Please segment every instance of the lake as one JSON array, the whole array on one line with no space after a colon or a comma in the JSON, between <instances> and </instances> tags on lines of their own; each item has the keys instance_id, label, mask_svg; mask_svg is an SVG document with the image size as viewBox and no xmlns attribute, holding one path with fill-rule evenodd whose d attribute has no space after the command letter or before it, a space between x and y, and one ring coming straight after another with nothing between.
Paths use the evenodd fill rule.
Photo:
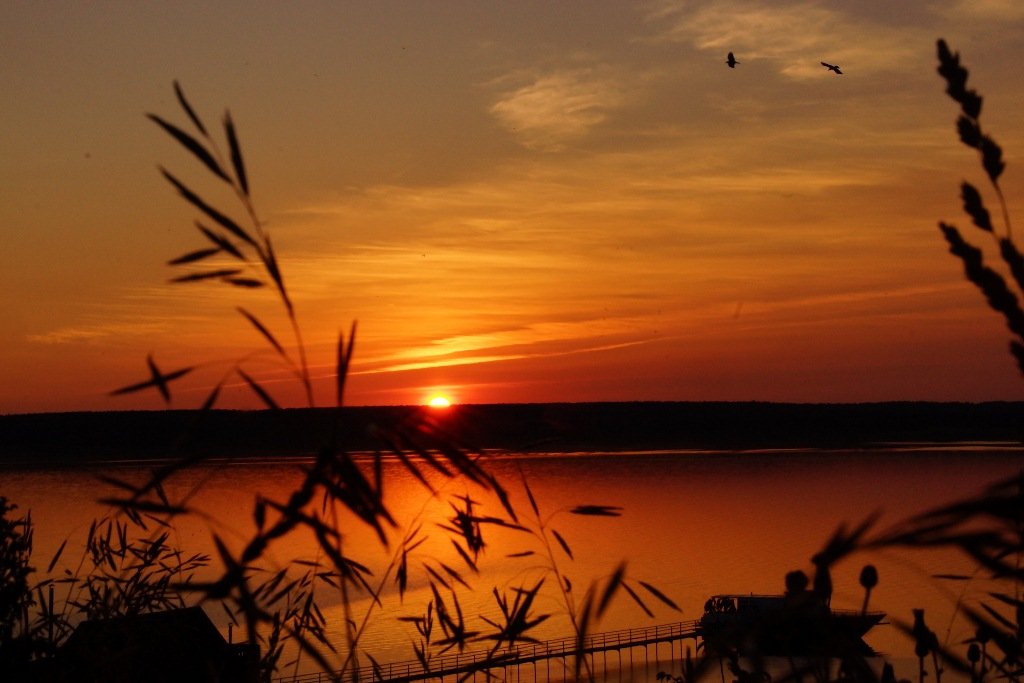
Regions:
<instances>
[{"instance_id":1,"label":"lake","mask_svg":"<svg viewBox=\"0 0 1024 683\"><path fill-rule=\"evenodd\" d=\"M488 628L476 615L497 619L499 612L491 590L533 585L544 573L546 547L570 582L577 602L592 580L605 580L623 560L627 562L627 580L656 615L651 619L622 592L596 630L612 630L700 618L706 598L717 593L781 593L786 572L799 568L812 575L811 559L841 522L854 524L881 510L880 528L945 502L975 494L991 482L1014 475L1024 467L1024 449L998 444L905 444L866 450L671 451L610 453L493 454L486 465L504 482L525 526L538 529L521 481L528 481L546 528L556 530L573 550L571 559L550 534L548 547L528 532L488 528L478 577L468 570L438 525L451 515L450 499L468 494L480 503L479 514L502 514L498 502L463 482L429 478L441 491L434 497L395 460L384 464L386 498L398 525L389 535L391 547L384 551L375 534L349 517L342 520L348 552L380 576L409 525L421 523L430 536L410 561L409 590L401 602L389 578L386 599L370 615L363 646L381 663L412 658L413 625L396 618L421 615L430 593L423 561L438 560L457 570L475 590L456 585L463 612L473 628ZM909 624L913 607L927 607L928 623L944 643L957 644L974 632L954 611L956 599L972 601L989 587L980 573L969 583L948 584L930 577L935 573L975 574L978 568L964 558L936 553L889 553L849 558L833 569L833 607L861 608L864 593L857 580L866 561L877 565L880 581L871 598L871 606ZM177 522L173 539L185 552L212 552L211 531L236 551L253 529L254 495L283 502L300 477L301 460L235 460L205 464L177 475L165 488L172 501L189 494L191 506L204 514ZM0 469L0 493L31 513L35 526L35 565L43 570L60 543L70 538L60 565L76 567L90 522L108 512L96 499L117 492L96 478L99 473L140 481L151 465L140 463L84 469ZM533 635L543 639L570 635L563 595L549 578L535 609L552 615ZM907 665L913 646L893 625L879 625L866 638L874 648ZM300 534L273 547L270 563L279 567L293 559L315 559L311 538ZM319 597L336 643L343 643L341 599L324 585ZM576 505L615 505L623 508L621 517L577 516L568 511ZM636 582L651 583L680 606L682 613L672 611ZM353 601L353 616L359 621L372 604L363 596ZM227 627L220 607L206 610L222 629ZM509 558L533 550L533 556Z\"/></svg>"}]
</instances>

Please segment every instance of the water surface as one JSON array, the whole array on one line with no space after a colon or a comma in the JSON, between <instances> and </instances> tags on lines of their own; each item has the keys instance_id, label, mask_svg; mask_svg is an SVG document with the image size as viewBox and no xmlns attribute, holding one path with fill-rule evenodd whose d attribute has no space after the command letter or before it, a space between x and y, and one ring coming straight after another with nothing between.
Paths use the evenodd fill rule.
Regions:
<instances>
[{"instance_id":1,"label":"water surface","mask_svg":"<svg viewBox=\"0 0 1024 683\"><path fill-rule=\"evenodd\" d=\"M476 615L499 616L491 587L503 591L537 582L550 566L547 550L574 588L570 594L577 601L591 582L604 580L624 560L628 578L656 615L651 619L625 595L621 595L599 628L609 630L699 618L706 597L716 593L779 593L786 573L797 568L812 574L810 559L840 523L855 523L881 510L880 526L978 491L991 482L1016 474L1024 464L1024 452L1007 446L962 445L957 448L903 445L863 451L658 452L495 455L487 463L507 487L524 524L536 531L539 525L523 492L523 478L529 483L547 528L557 530L572 548L572 559L553 540L548 546L529 533L489 529L478 577L468 570L437 525L450 515L451 496L471 495L484 513L501 514L498 502L463 482L430 478L441 491L434 497L396 462L386 464L386 495L398 524L386 549L371 532L350 518L342 521L350 554L382 576L408 526L422 523L431 540L419 548L410 567L410 590L400 602L390 579L383 606L370 612L364 645L380 662L412 658L413 628L396 617L420 614L430 595L423 563L443 562L458 569L475 590L457 589L460 603L472 626L488 628ZM187 552L212 552L211 533L216 533L236 550L253 531L252 513L255 494L283 502L300 477L298 461L225 461L180 473L166 487L171 500L189 496L189 504L203 515L176 521L174 539ZM913 607L927 607L929 623L944 642L958 643L972 630L954 614L953 599L975 599L987 586L981 577L969 584L945 585L929 577L936 572L972 574L977 568L963 558L932 553L889 553L848 559L834 570L834 607L860 608L864 596L857 579L865 561L876 564L881 578L871 605L908 622ZM73 567L81 558L81 545L91 521L109 512L96 499L117 492L97 480L98 472L140 481L150 464L139 464L107 469L0 471L0 493L31 512L36 528L36 567L44 568L60 543L70 538L62 563ZM542 639L569 635L564 593L546 589L537 610L554 615L535 634ZM316 557L311 538L298 533L273 547L271 565ZM912 648L893 626L879 626L867 638L874 647L899 659L909 656ZM327 589L320 595L336 641L341 644L343 612L338 595ZM574 516L568 510L579 504L621 505L624 514L615 518ZM641 588L638 581L650 582L677 603L683 612L674 612ZM366 598L355 599L352 616L360 622L372 605ZM222 627L226 620L219 609L207 610ZM508 558L532 549L533 557Z\"/></svg>"}]
</instances>

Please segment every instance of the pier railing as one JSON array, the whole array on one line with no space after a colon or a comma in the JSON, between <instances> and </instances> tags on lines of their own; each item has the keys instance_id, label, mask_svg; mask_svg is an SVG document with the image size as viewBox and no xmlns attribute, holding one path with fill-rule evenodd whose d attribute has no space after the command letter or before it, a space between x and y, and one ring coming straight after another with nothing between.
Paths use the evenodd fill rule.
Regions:
<instances>
[{"instance_id":1,"label":"pier railing","mask_svg":"<svg viewBox=\"0 0 1024 683\"><path fill-rule=\"evenodd\" d=\"M401 683L424 680L526 664L548 659L565 658L613 650L619 650L699 637L698 621L687 621L641 628L629 629L593 634L586 638L581 649L577 649L577 640L574 636L535 643L518 643L511 647L505 646L498 650L477 650L432 657L425 666L419 659L356 668L342 672L320 672L273 679L280 683L326 683L333 681L372 683Z\"/></svg>"}]
</instances>

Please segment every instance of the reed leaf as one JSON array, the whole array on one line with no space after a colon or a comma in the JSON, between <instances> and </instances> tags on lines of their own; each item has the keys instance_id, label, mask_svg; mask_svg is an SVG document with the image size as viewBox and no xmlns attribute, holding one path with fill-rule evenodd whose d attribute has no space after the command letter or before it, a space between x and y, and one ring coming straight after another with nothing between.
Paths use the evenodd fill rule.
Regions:
<instances>
[{"instance_id":1,"label":"reed leaf","mask_svg":"<svg viewBox=\"0 0 1024 683\"><path fill-rule=\"evenodd\" d=\"M508 493L495 476L484 473L491 490L497 497L503 508L515 525L506 525L512 528L523 528L518 526L519 520Z\"/></svg>"},{"instance_id":2,"label":"reed leaf","mask_svg":"<svg viewBox=\"0 0 1024 683\"><path fill-rule=\"evenodd\" d=\"M525 491L534 514L538 518L540 517L540 513L538 505L524 473L521 472L521 477Z\"/></svg>"},{"instance_id":3,"label":"reed leaf","mask_svg":"<svg viewBox=\"0 0 1024 683\"><path fill-rule=\"evenodd\" d=\"M624 585L624 579L626 567L626 562L621 562L612 575L602 594L600 599L597 604L596 615L599 620L602 617L610 604L612 599L620 586Z\"/></svg>"},{"instance_id":4,"label":"reed leaf","mask_svg":"<svg viewBox=\"0 0 1024 683\"><path fill-rule=\"evenodd\" d=\"M444 571L456 581L461 584L466 588L472 590L470 584L465 581L460 573L443 562L438 561L438 563Z\"/></svg>"},{"instance_id":5,"label":"reed leaf","mask_svg":"<svg viewBox=\"0 0 1024 683\"><path fill-rule=\"evenodd\" d=\"M344 390L351 362L354 346L356 331L356 323L354 320L350 329L347 345L343 333L339 333L339 337L337 346L336 389L336 406L339 407L343 406Z\"/></svg>"},{"instance_id":6,"label":"reed leaf","mask_svg":"<svg viewBox=\"0 0 1024 683\"><path fill-rule=\"evenodd\" d=\"M475 573L479 573L477 562L470 556L469 552L458 543L455 539L450 539L453 545L460 556L467 565Z\"/></svg>"},{"instance_id":7,"label":"reed leaf","mask_svg":"<svg viewBox=\"0 0 1024 683\"><path fill-rule=\"evenodd\" d=\"M200 408L200 412L204 412L210 410L216 402L218 398L223 385L223 380L220 380L204 401Z\"/></svg>"},{"instance_id":8,"label":"reed leaf","mask_svg":"<svg viewBox=\"0 0 1024 683\"><path fill-rule=\"evenodd\" d=\"M339 575L335 573L329 572L320 572L315 575L317 579L325 583L334 589L340 589L340 584L334 578Z\"/></svg>"},{"instance_id":9,"label":"reed leaf","mask_svg":"<svg viewBox=\"0 0 1024 683\"><path fill-rule=\"evenodd\" d=\"M239 375L248 385L252 390L263 402L267 407L273 410L280 410L279 406L270 395L263 387L240 368L236 368L236 371Z\"/></svg>"},{"instance_id":10,"label":"reed leaf","mask_svg":"<svg viewBox=\"0 0 1024 683\"><path fill-rule=\"evenodd\" d=\"M1024 292L1024 257L1011 239L1004 237L999 240L1000 253L1004 261L1008 266L1016 284Z\"/></svg>"},{"instance_id":11,"label":"reed leaf","mask_svg":"<svg viewBox=\"0 0 1024 683\"><path fill-rule=\"evenodd\" d=\"M428 450L413 446L417 454L420 458L446 478L450 478L453 476L451 471Z\"/></svg>"},{"instance_id":12,"label":"reed leaf","mask_svg":"<svg viewBox=\"0 0 1024 683\"><path fill-rule=\"evenodd\" d=\"M961 186L961 197L963 201L963 209L970 216L977 227L987 232L992 233L993 229L989 212L985 207L980 192L971 184L965 181Z\"/></svg>"},{"instance_id":13,"label":"reed leaf","mask_svg":"<svg viewBox=\"0 0 1024 683\"><path fill-rule=\"evenodd\" d=\"M422 563L424 570L438 583L451 591L451 586L448 582L448 580L426 563Z\"/></svg>"},{"instance_id":14,"label":"reed leaf","mask_svg":"<svg viewBox=\"0 0 1024 683\"><path fill-rule=\"evenodd\" d=\"M235 221L211 206L164 168L160 167L161 173L177 190L183 198L211 219L226 229L235 236L259 250L259 247L254 239L240 226Z\"/></svg>"},{"instance_id":15,"label":"reed leaf","mask_svg":"<svg viewBox=\"0 0 1024 683\"><path fill-rule=\"evenodd\" d=\"M573 554L569 545L566 541L558 531L554 529L550 529L552 534L563 550L568 556L570 559L574 559Z\"/></svg>"},{"instance_id":16,"label":"reed leaf","mask_svg":"<svg viewBox=\"0 0 1024 683\"><path fill-rule=\"evenodd\" d=\"M401 555L399 565L396 574L395 582L398 584L400 599L404 598L408 583L408 554L404 549Z\"/></svg>"},{"instance_id":17,"label":"reed leaf","mask_svg":"<svg viewBox=\"0 0 1024 683\"><path fill-rule=\"evenodd\" d=\"M995 184L999 177L1005 169L1005 164L1002 159L1002 151L1000 147L992 138L987 135L982 135L980 142L979 149L982 155L982 164L991 181Z\"/></svg>"},{"instance_id":18,"label":"reed leaf","mask_svg":"<svg viewBox=\"0 0 1024 683\"><path fill-rule=\"evenodd\" d=\"M224 282L232 285L238 287L250 289L262 287L265 286L263 282L257 279L251 278L228 277L223 278Z\"/></svg>"},{"instance_id":19,"label":"reed leaf","mask_svg":"<svg viewBox=\"0 0 1024 683\"><path fill-rule=\"evenodd\" d=\"M999 592L990 591L988 595L994 599L1007 605L1019 609L1024 609L1024 600Z\"/></svg>"},{"instance_id":20,"label":"reed leaf","mask_svg":"<svg viewBox=\"0 0 1024 683\"><path fill-rule=\"evenodd\" d=\"M1016 625L1011 621L999 613L988 604L983 603L979 606L986 612L996 621L1008 630L1012 631L1016 631Z\"/></svg>"},{"instance_id":21,"label":"reed leaf","mask_svg":"<svg viewBox=\"0 0 1024 683\"><path fill-rule=\"evenodd\" d=\"M365 655L370 662L374 673L374 678L379 680L383 680L383 674L380 665L374 657L370 653L365 653Z\"/></svg>"},{"instance_id":22,"label":"reed leaf","mask_svg":"<svg viewBox=\"0 0 1024 683\"><path fill-rule=\"evenodd\" d=\"M413 475L424 487L433 492L433 488L418 467L401 448L395 448L392 452L399 460L404 467L406 471Z\"/></svg>"},{"instance_id":23,"label":"reed leaf","mask_svg":"<svg viewBox=\"0 0 1024 683\"><path fill-rule=\"evenodd\" d=\"M230 179L222 169L214 157L208 152L206 148L193 137L176 126L153 114L147 114L147 117L156 123L196 157L199 161L218 177L230 184Z\"/></svg>"},{"instance_id":24,"label":"reed leaf","mask_svg":"<svg viewBox=\"0 0 1024 683\"><path fill-rule=\"evenodd\" d=\"M383 465L383 460L380 453L376 451L373 460L374 488L383 500L384 497L384 489L385 481Z\"/></svg>"},{"instance_id":25,"label":"reed leaf","mask_svg":"<svg viewBox=\"0 0 1024 683\"><path fill-rule=\"evenodd\" d=\"M53 556L47 568L46 573L48 574L52 573L53 570L59 560L66 546L68 539L65 539L61 544Z\"/></svg>"},{"instance_id":26,"label":"reed leaf","mask_svg":"<svg viewBox=\"0 0 1024 683\"><path fill-rule=\"evenodd\" d=\"M294 318L294 309L291 301L287 293L284 282L270 238L267 235L264 239L264 249L262 253L264 265L269 275L276 285L290 317Z\"/></svg>"},{"instance_id":27,"label":"reed leaf","mask_svg":"<svg viewBox=\"0 0 1024 683\"><path fill-rule=\"evenodd\" d=\"M251 323L256 330L266 339L280 356L286 359L288 358L283 348L268 328L251 313L242 307L236 307L236 310Z\"/></svg>"},{"instance_id":28,"label":"reed leaf","mask_svg":"<svg viewBox=\"0 0 1024 683\"><path fill-rule=\"evenodd\" d=\"M144 514L143 517L151 521L156 524L167 528L171 528L171 523L163 519L150 514Z\"/></svg>"},{"instance_id":29,"label":"reed leaf","mask_svg":"<svg viewBox=\"0 0 1024 683\"><path fill-rule=\"evenodd\" d=\"M133 393L153 387L158 389L166 402L170 402L170 395L168 387L169 383L184 376L193 370L191 366L170 372L166 374L160 372L155 363L150 355L147 359L147 363L149 367L152 377L148 380L116 389L110 392L111 396Z\"/></svg>"},{"instance_id":30,"label":"reed leaf","mask_svg":"<svg viewBox=\"0 0 1024 683\"><path fill-rule=\"evenodd\" d=\"M332 667L330 663L322 652L316 646L307 639L303 630L297 629L289 625L284 626L290 637L294 639L303 653L311 657L323 671L330 671Z\"/></svg>"},{"instance_id":31,"label":"reed leaf","mask_svg":"<svg viewBox=\"0 0 1024 683\"><path fill-rule=\"evenodd\" d=\"M579 619L576 625L576 640L574 650L574 674L576 680L580 680L580 675L585 662L585 643L590 632L593 619L594 586L592 584L585 594L583 600Z\"/></svg>"},{"instance_id":32,"label":"reed leaf","mask_svg":"<svg viewBox=\"0 0 1024 683\"><path fill-rule=\"evenodd\" d=\"M222 250L240 260L245 260L244 256L241 252L230 240L207 227L197 220L195 223L196 226L205 237Z\"/></svg>"},{"instance_id":33,"label":"reed leaf","mask_svg":"<svg viewBox=\"0 0 1024 683\"><path fill-rule=\"evenodd\" d=\"M236 269L216 269L216 270L196 272L172 278L169 282L176 283L194 282L214 279L221 279L231 277L243 271Z\"/></svg>"},{"instance_id":34,"label":"reed leaf","mask_svg":"<svg viewBox=\"0 0 1024 683\"><path fill-rule=\"evenodd\" d=\"M960 116L957 121L957 130L962 143L969 147L981 150L983 136L980 128L976 121L965 116Z\"/></svg>"},{"instance_id":35,"label":"reed leaf","mask_svg":"<svg viewBox=\"0 0 1024 683\"><path fill-rule=\"evenodd\" d=\"M229 144L231 158L238 184L244 195L249 196L249 186L243 162L241 150L234 125L229 112L225 112L224 121L225 134Z\"/></svg>"},{"instance_id":36,"label":"reed leaf","mask_svg":"<svg viewBox=\"0 0 1024 683\"><path fill-rule=\"evenodd\" d=\"M171 505L161 483L157 480L153 488L161 502L167 505Z\"/></svg>"},{"instance_id":37,"label":"reed leaf","mask_svg":"<svg viewBox=\"0 0 1024 683\"><path fill-rule=\"evenodd\" d=\"M216 247L192 251L169 261L167 265L171 266L192 263L215 255L221 252L220 247Z\"/></svg>"},{"instance_id":38,"label":"reed leaf","mask_svg":"<svg viewBox=\"0 0 1024 683\"><path fill-rule=\"evenodd\" d=\"M266 501L262 496L258 496L254 508L254 520L257 530L262 531L265 525L266 517Z\"/></svg>"},{"instance_id":39,"label":"reed leaf","mask_svg":"<svg viewBox=\"0 0 1024 683\"><path fill-rule=\"evenodd\" d=\"M940 222L939 227L947 241L950 252L961 259L966 277L980 289L985 296L991 308L998 312L1002 313L1009 328L1019 337L1024 338L1024 313L1021 309L1016 296L1008 289L1001 275L984 265L981 251L967 243L962 237L956 227Z\"/></svg>"},{"instance_id":40,"label":"reed leaf","mask_svg":"<svg viewBox=\"0 0 1024 683\"><path fill-rule=\"evenodd\" d=\"M278 602L289 594L295 586L299 583L299 579L293 579L293 580L281 588L267 600L267 605L273 605Z\"/></svg>"},{"instance_id":41,"label":"reed leaf","mask_svg":"<svg viewBox=\"0 0 1024 683\"><path fill-rule=\"evenodd\" d=\"M569 511L573 514L587 516L597 516L616 517L621 516L623 508L619 506L597 505L583 505L574 507Z\"/></svg>"},{"instance_id":42,"label":"reed leaf","mask_svg":"<svg viewBox=\"0 0 1024 683\"><path fill-rule=\"evenodd\" d=\"M638 581L639 584L646 590L663 603L672 609L678 612L682 612L681 608L661 591L654 586L644 581Z\"/></svg>"},{"instance_id":43,"label":"reed leaf","mask_svg":"<svg viewBox=\"0 0 1024 683\"><path fill-rule=\"evenodd\" d=\"M372 576L373 572L368 567L349 557L346 557L346 562L345 567L346 571L346 575L355 575Z\"/></svg>"},{"instance_id":44,"label":"reed leaf","mask_svg":"<svg viewBox=\"0 0 1024 683\"><path fill-rule=\"evenodd\" d=\"M410 553L428 540L427 535L420 535L422 530L422 525L418 524L405 538L403 541L403 547L404 551Z\"/></svg>"},{"instance_id":45,"label":"reed leaf","mask_svg":"<svg viewBox=\"0 0 1024 683\"><path fill-rule=\"evenodd\" d=\"M179 82L175 79L173 86L178 100L183 109L192 122L196 127L204 136L209 137L206 129L185 96L183 90L180 86Z\"/></svg>"},{"instance_id":46,"label":"reed leaf","mask_svg":"<svg viewBox=\"0 0 1024 683\"><path fill-rule=\"evenodd\" d=\"M653 618L654 614L635 591L624 581L621 585L626 592L642 610L646 614L648 618Z\"/></svg>"},{"instance_id":47,"label":"reed leaf","mask_svg":"<svg viewBox=\"0 0 1024 683\"><path fill-rule=\"evenodd\" d=\"M1011 340L1009 344L1011 355L1013 355L1017 362L1019 370L1024 374L1024 344L1021 343L1015 340Z\"/></svg>"}]
</instances>

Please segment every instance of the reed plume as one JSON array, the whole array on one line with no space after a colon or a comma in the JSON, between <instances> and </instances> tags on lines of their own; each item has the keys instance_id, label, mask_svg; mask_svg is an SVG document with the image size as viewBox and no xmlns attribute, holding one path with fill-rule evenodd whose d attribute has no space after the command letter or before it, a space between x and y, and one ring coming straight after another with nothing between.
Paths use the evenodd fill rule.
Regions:
<instances>
[{"instance_id":1,"label":"reed plume","mask_svg":"<svg viewBox=\"0 0 1024 683\"><path fill-rule=\"evenodd\" d=\"M1009 211L999 180L1006 166L1001 148L982 127L981 118L983 99L974 89L968 88L968 70L961 65L959 53L952 52L944 40L937 40L938 72L947 84L946 93L961 106L956 125L960 141L966 146L977 151L982 168L997 199L1001 212L1002 226L995 225L979 189L967 181L962 181L960 194L964 211L977 229L989 235L996 243L999 254L1010 274L1010 285L1004 276L986 264L982 250L969 243L955 225L940 221L939 226L952 254L961 260L966 278L982 292L990 308L1002 315L1012 335L1009 348L1020 370L1024 374L1024 315L1019 298L1024 289L1024 258L1013 240Z\"/></svg>"}]
</instances>

